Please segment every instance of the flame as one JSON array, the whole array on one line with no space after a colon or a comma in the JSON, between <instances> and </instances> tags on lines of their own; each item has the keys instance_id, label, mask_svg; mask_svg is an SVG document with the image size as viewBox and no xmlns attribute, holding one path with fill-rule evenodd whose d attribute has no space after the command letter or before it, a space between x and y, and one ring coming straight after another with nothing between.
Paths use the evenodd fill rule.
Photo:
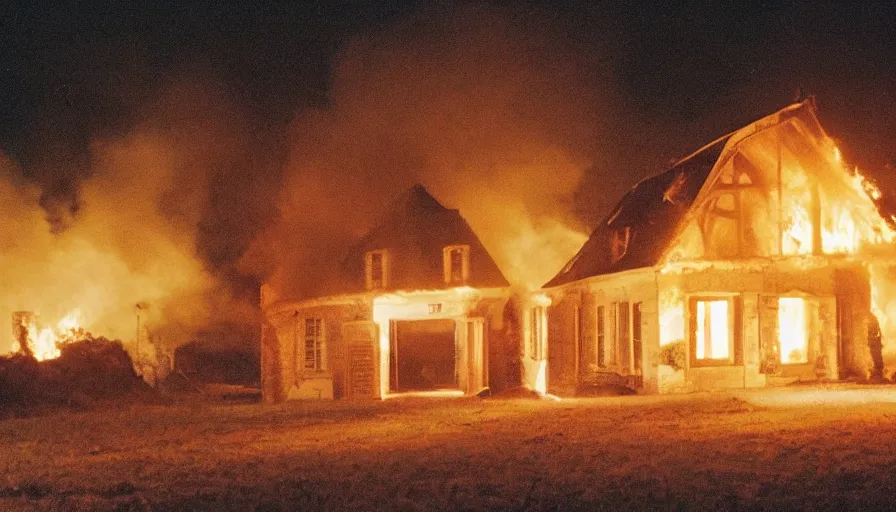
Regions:
<instances>
[{"instance_id":1,"label":"flame","mask_svg":"<svg viewBox=\"0 0 896 512\"><path fill-rule=\"evenodd\" d=\"M831 191L821 187L817 190L820 214L821 251L825 254L857 253L863 244L888 243L896 240L896 233L880 215L874 202L882 196L880 189L856 168L851 169L844 164L840 150L834 145L830 163L835 169L843 171L849 178L842 190ZM813 201L812 187L816 185L804 168L793 164L784 172L789 179L783 185L782 249L785 255L795 255L810 254L814 252L812 219L809 212Z\"/></svg>"},{"instance_id":2,"label":"flame","mask_svg":"<svg viewBox=\"0 0 896 512\"><path fill-rule=\"evenodd\" d=\"M60 345L76 341L82 337L83 333L81 326L81 311L77 309L72 311L60 320L55 327L45 327L39 330L36 325L29 326L29 341L35 358L40 361L57 358L61 355Z\"/></svg>"},{"instance_id":3,"label":"flame","mask_svg":"<svg viewBox=\"0 0 896 512\"><path fill-rule=\"evenodd\" d=\"M806 303L805 299L796 297L779 297L778 302L778 332L780 348L781 363L788 364L808 363L808 341L807 324Z\"/></svg>"},{"instance_id":4,"label":"flame","mask_svg":"<svg viewBox=\"0 0 896 512\"><path fill-rule=\"evenodd\" d=\"M885 263L868 264L870 287L871 311L877 318L881 331L884 340L896 340L896 267Z\"/></svg>"},{"instance_id":5,"label":"flame","mask_svg":"<svg viewBox=\"0 0 896 512\"><path fill-rule=\"evenodd\" d=\"M671 287L662 289L659 300L659 328L660 326L659 338L660 346L664 346L684 339L685 333L685 325L684 304L681 292L677 287Z\"/></svg>"}]
</instances>

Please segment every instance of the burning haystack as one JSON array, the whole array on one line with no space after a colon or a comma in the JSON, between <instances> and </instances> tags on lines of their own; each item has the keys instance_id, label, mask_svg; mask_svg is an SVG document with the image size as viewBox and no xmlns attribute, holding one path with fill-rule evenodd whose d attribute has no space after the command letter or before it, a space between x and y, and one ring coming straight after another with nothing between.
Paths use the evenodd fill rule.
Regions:
<instances>
[{"instance_id":1,"label":"burning haystack","mask_svg":"<svg viewBox=\"0 0 896 512\"><path fill-rule=\"evenodd\" d=\"M83 404L95 400L117 398L135 394L148 389L147 385L135 372L132 361L121 342L93 336L82 330L72 331L69 339L57 345L59 353L58 357L39 360L27 338L20 338L21 350L12 356L0 357L0 410L16 410L30 406Z\"/></svg>"}]
</instances>

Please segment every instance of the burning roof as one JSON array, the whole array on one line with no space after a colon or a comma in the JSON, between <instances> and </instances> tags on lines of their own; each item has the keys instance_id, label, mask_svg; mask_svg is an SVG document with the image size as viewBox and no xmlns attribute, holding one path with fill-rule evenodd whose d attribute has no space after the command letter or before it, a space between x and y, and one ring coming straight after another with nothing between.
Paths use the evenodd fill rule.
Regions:
<instances>
[{"instance_id":1,"label":"burning roof","mask_svg":"<svg viewBox=\"0 0 896 512\"><path fill-rule=\"evenodd\" d=\"M678 162L666 171L642 181L633 187L591 234L587 242L576 255L545 287L551 287L593 276L655 265L674 235L681 220L696 197L730 137L726 136L706 146L692 155ZM615 234L628 237L626 250L614 260L612 253L612 241ZM628 227L628 235L618 233Z\"/></svg>"},{"instance_id":2,"label":"burning roof","mask_svg":"<svg viewBox=\"0 0 896 512\"><path fill-rule=\"evenodd\" d=\"M844 166L838 148L818 123L812 98L785 108L717 140L663 172L636 185L594 232L578 254L545 286L550 287L593 276L685 260L717 260L819 254L856 253L864 245L891 241L896 237L874 200L880 197L880 191L859 173Z\"/></svg>"}]
</instances>

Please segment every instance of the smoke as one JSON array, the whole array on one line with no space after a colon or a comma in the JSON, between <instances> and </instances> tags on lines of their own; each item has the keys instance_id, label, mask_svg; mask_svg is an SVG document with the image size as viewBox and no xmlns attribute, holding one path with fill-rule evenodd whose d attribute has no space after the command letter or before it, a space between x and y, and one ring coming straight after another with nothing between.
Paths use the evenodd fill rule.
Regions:
<instances>
[{"instance_id":1,"label":"smoke","mask_svg":"<svg viewBox=\"0 0 896 512\"><path fill-rule=\"evenodd\" d=\"M592 84L607 70L565 36L560 26L536 12L518 13L481 6L449 11L429 10L399 21L386 31L355 38L346 44L334 62L328 107L304 112L291 125L283 191L278 198L281 220L258 239L243 262L251 268L277 269L271 281L280 293L306 295L314 292L313 276L339 256L347 243L365 233L395 196L418 181L448 208L459 208L512 284L531 287L543 284L580 248L589 230L574 213L574 194L599 147L600 127L608 125L613 99L608 87L600 91Z\"/></svg>"},{"instance_id":2,"label":"smoke","mask_svg":"<svg viewBox=\"0 0 896 512\"><path fill-rule=\"evenodd\" d=\"M73 182L77 208L66 208L65 222L60 223L59 209L44 209L46 193L23 179L21 170L5 155L0 156L0 225L4 226L0 249L0 319L9 319L12 311L29 310L36 312L42 325L51 326L68 314L78 312L82 327L96 334L132 342L136 327L136 304L143 303L141 319L156 341L169 349L186 340L198 330L217 322L254 323L253 306L235 296L198 249L198 233L216 203L212 195L214 179L249 156L241 113L221 90L202 80L184 79L168 82L155 99L144 107L141 122L126 135L92 138L87 156L88 175ZM10 328L0 329L0 354L13 348ZM221 236L239 236L225 231Z\"/></svg>"},{"instance_id":3,"label":"smoke","mask_svg":"<svg viewBox=\"0 0 896 512\"><path fill-rule=\"evenodd\" d=\"M461 210L505 274L515 285L535 287L549 279L580 248L591 225L580 220L581 200L575 196L586 170L603 164L607 126L612 126L617 103L606 64L593 56L593 42L570 37L560 20L529 8L472 7L431 7L340 43L331 67L325 102L319 102L287 64L271 61L269 73L255 53L206 43L196 56L162 41L163 57L128 42L145 36L127 33L123 39L76 51L50 68L36 67L29 72L39 81L35 103L42 106L2 159L0 221L2 228L0 321L16 310L35 310L42 325L50 325L77 309L83 326L97 334L131 341L136 326L135 304L147 303L154 336L169 348L196 335L197 331L222 322L254 327L258 279L267 279L289 295L309 294L351 243L370 229L392 199L417 182L427 187L445 206ZM267 54L294 52L288 45L263 41ZM0 328L0 352L12 347L9 329ZM298 79L295 93L286 93L291 77Z\"/></svg>"}]
</instances>

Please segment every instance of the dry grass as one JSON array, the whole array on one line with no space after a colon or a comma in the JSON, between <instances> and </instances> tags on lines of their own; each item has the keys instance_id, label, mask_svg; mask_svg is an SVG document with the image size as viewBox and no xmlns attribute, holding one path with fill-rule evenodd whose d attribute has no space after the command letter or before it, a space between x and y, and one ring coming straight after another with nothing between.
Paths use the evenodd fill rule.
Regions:
<instances>
[{"instance_id":1,"label":"dry grass","mask_svg":"<svg viewBox=\"0 0 896 512\"><path fill-rule=\"evenodd\" d=\"M896 477L896 388L809 388L711 395L577 399L560 401L456 399L450 400L403 399L372 403L291 403L282 405L185 403L170 405L131 405L105 409L0 421L0 509L293 510L342 509L708 509L873 509L890 506Z\"/></svg>"}]
</instances>

